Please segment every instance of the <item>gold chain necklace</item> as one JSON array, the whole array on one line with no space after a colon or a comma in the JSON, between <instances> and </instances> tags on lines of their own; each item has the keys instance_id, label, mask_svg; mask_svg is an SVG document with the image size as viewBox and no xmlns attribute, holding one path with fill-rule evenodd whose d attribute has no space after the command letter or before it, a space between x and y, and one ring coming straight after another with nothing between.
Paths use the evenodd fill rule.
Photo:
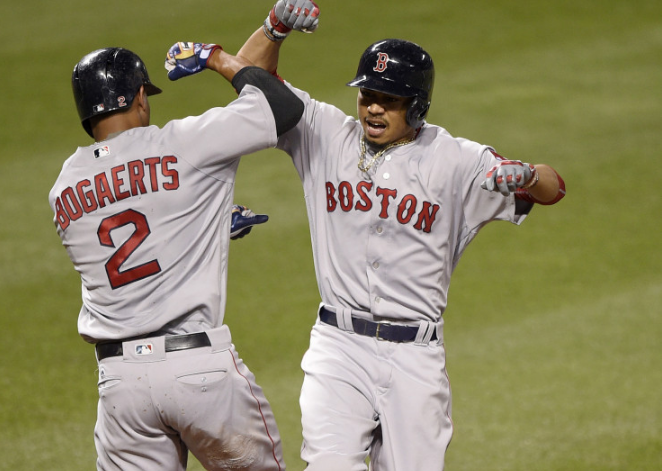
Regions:
<instances>
[{"instance_id":1,"label":"gold chain necklace","mask_svg":"<svg viewBox=\"0 0 662 471\"><path fill-rule=\"evenodd\" d=\"M410 143L414 141L414 139L410 139L396 142L389 144L385 147L376 153L366 164L366 160L365 156L367 151L364 137L362 134L360 141L360 151L361 153L358 164L358 168L363 172L367 172L386 151L392 148L405 145Z\"/></svg>"}]
</instances>

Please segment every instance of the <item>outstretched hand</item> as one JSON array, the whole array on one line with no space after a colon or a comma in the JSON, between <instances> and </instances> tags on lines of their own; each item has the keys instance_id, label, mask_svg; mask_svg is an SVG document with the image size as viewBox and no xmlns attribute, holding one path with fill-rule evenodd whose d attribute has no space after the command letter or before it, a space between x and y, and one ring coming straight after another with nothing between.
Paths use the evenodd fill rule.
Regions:
<instances>
[{"instance_id":1,"label":"outstretched hand","mask_svg":"<svg viewBox=\"0 0 662 471\"><path fill-rule=\"evenodd\" d=\"M526 188L533 180L536 176L536 170L534 165L515 160L503 160L489 170L484 181L481 183L481 187L489 191L497 191L506 196L514 192L519 188Z\"/></svg>"},{"instance_id":2,"label":"outstretched hand","mask_svg":"<svg viewBox=\"0 0 662 471\"><path fill-rule=\"evenodd\" d=\"M171 47L167 53L165 63L165 67L168 72L168 78L173 81L177 80L183 77L199 73L207 67L207 61L215 50L220 49L222 50L221 46L215 44L211 44L187 42L177 42Z\"/></svg>"},{"instance_id":3,"label":"outstretched hand","mask_svg":"<svg viewBox=\"0 0 662 471\"><path fill-rule=\"evenodd\" d=\"M234 205L232 210L231 227L231 232L230 236L231 240L242 238L250 233L254 225L266 223L269 218L267 214L259 214L257 215L251 210L245 206L238 205Z\"/></svg>"}]
</instances>

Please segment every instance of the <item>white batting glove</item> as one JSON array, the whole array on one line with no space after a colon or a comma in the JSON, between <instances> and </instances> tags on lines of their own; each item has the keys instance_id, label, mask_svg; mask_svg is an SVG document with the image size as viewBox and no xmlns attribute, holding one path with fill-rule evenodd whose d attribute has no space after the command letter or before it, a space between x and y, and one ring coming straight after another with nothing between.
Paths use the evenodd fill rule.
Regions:
<instances>
[{"instance_id":1,"label":"white batting glove","mask_svg":"<svg viewBox=\"0 0 662 471\"><path fill-rule=\"evenodd\" d=\"M266 36L273 41L281 41L285 39L289 33L293 30L309 33L313 32L317 29L319 21L319 8L316 3L311 0L279 0L274 6L265 20L263 27Z\"/></svg>"},{"instance_id":2,"label":"white batting glove","mask_svg":"<svg viewBox=\"0 0 662 471\"><path fill-rule=\"evenodd\" d=\"M311 0L280 0L274 7L276 15L286 26L294 30L310 33L314 32L318 26L319 18L319 8L317 4Z\"/></svg>"},{"instance_id":3,"label":"white batting glove","mask_svg":"<svg viewBox=\"0 0 662 471\"><path fill-rule=\"evenodd\" d=\"M242 238L250 233L254 225L262 224L268 221L268 215L261 214L257 215L251 210L245 206L238 205L234 205L232 210L231 227L231 232L230 236L231 240L234 240Z\"/></svg>"},{"instance_id":4,"label":"white batting glove","mask_svg":"<svg viewBox=\"0 0 662 471\"><path fill-rule=\"evenodd\" d=\"M514 192L519 188L527 188L530 183L533 182L537 175L534 165L514 160L503 160L489 170L486 176L486 179L481 183L481 187L489 191L497 191L506 196Z\"/></svg>"}]
</instances>

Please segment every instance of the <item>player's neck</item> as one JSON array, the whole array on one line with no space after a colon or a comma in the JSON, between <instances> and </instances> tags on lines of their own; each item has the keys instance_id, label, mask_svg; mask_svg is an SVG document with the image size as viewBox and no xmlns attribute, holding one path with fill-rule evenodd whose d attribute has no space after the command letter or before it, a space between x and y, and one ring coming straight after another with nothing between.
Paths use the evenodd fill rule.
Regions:
<instances>
[{"instance_id":1,"label":"player's neck","mask_svg":"<svg viewBox=\"0 0 662 471\"><path fill-rule=\"evenodd\" d=\"M124 131L137 127L148 126L150 121L150 111L146 96L141 93L135 98L133 103L129 109L110 113L91 118L90 121L94 138L98 142L106 140L112 135L116 135Z\"/></svg>"},{"instance_id":2,"label":"player's neck","mask_svg":"<svg viewBox=\"0 0 662 471\"><path fill-rule=\"evenodd\" d=\"M397 147L414 141L417 137L421 129L421 128L416 129L412 128L409 128L409 131L397 138L389 142L385 143L377 143L367 139L365 133L363 140L365 142L367 149L370 154L374 154L385 151L393 147Z\"/></svg>"},{"instance_id":3,"label":"player's neck","mask_svg":"<svg viewBox=\"0 0 662 471\"><path fill-rule=\"evenodd\" d=\"M388 149L410 143L415 140L417 133L416 131L410 135L408 135L385 144L378 144L365 139L364 140L369 153L374 154L384 151Z\"/></svg>"},{"instance_id":4,"label":"player's neck","mask_svg":"<svg viewBox=\"0 0 662 471\"><path fill-rule=\"evenodd\" d=\"M144 125L137 116L130 113L126 114L122 114L112 115L105 119L101 120L92 127L92 132L97 143L113 137L125 131L136 127L140 127Z\"/></svg>"}]
</instances>

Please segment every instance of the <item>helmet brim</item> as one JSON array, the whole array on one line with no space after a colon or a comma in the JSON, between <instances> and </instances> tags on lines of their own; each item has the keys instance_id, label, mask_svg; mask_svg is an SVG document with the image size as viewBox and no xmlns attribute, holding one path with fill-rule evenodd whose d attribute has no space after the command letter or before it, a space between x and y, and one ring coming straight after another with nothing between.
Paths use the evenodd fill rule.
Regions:
<instances>
[{"instance_id":1,"label":"helmet brim","mask_svg":"<svg viewBox=\"0 0 662 471\"><path fill-rule=\"evenodd\" d=\"M403 97L412 97L417 96L417 91L402 82L398 83L388 78L378 78L366 75L361 75L356 77L345 85L350 87L363 88L391 95Z\"/></svg>"},{"instance_id":2,"label":"helmet brim","mask_svg":"<svg viewBox=\"0 0 662 471\"><path fill-rule=\"evenodd\" d=\"M162 93L162 89L161 89L150 82L151 83L145 83L143 84L145 91L146 92L148 96L155 95Z\"/></svg>"}]
</instances>

